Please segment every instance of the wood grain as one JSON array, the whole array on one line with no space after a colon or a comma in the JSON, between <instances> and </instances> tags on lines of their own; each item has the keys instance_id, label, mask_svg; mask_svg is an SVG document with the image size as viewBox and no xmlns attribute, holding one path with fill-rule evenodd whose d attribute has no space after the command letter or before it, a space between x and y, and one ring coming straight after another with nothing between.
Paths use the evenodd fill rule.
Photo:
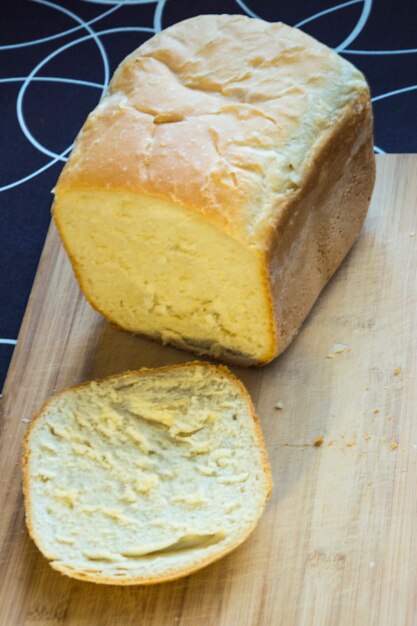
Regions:
<instances>
[{"instance_id":1,"label":"wood grain","mask_svg":"<svg viewBox=\"0 0 417 626\"><path fill-rule=\"evenodd\" d=\"M417 233L417 156L379 156L378 177L370 213L359 241L321 297L297 339L282 357L264 369L233 369L249 388L261 418L274 475L275 488L270 504L254 535L234 554L196 574L176 582L145 588L115 588L73 581L53 571L29 539L24 524L20 468L21 441L30 417L51 393L83 380L142 366L152 366L188 360L190 355L128 334L109 325L87 305L78 290L54 228L50 229L4 390L2 402L0 462L1 539L0 574L0 626L110 625L195 626L269 625L280 626L405 626L417 624ZM325 358L336 342L349 346L333 358ZM273 408L277 400L284 403L281 412ZM325 440L319 447L313 444L320 436Z\"/></svg>"}]
</instances>

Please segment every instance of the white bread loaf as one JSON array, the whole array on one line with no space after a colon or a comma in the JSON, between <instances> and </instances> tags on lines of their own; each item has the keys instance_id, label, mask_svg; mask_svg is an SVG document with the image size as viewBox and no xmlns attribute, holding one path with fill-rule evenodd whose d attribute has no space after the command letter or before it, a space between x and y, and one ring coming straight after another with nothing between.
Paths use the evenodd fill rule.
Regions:
<instances>
[{"instance_id":1,"label":"white bread loaf","mask_svg":"<svg viewBox=\"0 0 417 626\"><path fill-rule=\"evenodd\" d=\"M368 87L362 74L333 51L297 29L239 16L205 15L174 25L143 44L119 66L103 99L87 119L57 185L53 214L82 291L93 306L120 327L194 350L248 364L268 362L284 350L299 329L320 292L355 241L366 214L374 182L371 105Z\"/></svg>"},{"instance_id":2,"label":"white bread loaf","mask_svg":"<svg viewBox=\"0 0 417 626\"><path fill-rule=\"evenodd\" d=\"M249 397L243 386L226 368L197 363L127 373L69 389L51 398L33 421L26 438L24 456L24 489L27 525L31 536L52 567L69 576L98 583L127 585L160 582L186 575L222 557L243 542L254 528L263 511L272 487L270 471L261 432Z\"/></svg>"}]
</instances>

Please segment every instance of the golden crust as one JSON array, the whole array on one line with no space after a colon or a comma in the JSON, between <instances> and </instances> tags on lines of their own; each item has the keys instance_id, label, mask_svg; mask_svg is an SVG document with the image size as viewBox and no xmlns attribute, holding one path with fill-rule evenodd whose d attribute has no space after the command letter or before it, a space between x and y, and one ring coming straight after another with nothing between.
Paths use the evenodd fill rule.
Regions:
<instances>
[{"instance_id":1,"label":"golden crust","mask_svg":"<svg viewBox=\"0 0 417 626\"><path fill-rule=\"evenodd\" d=\"M129 370L122 373L82 383L66 389L50 397L33 417L23 440L22 467L25 514L26 523L30 537L42 553L32 522L31 510L29 464L30 460L30 435L35 423L42 415L51 402L60 396L64 396L74 390L89 386L93 382L102 383L108 381L119 381L132 375L139 376L145 376L151 373L171 371L177 369L191 369L197 366L202 366L221 374L239 387L240 391L244 397L254 422L257 444L262 454L264 475L266 479L265 502L269 500L273 488L271 468L269 464L264 438L255 409L249 394L240 380L232 374L226 366L213 364L201 361L194 361L186 363L169 365L157 368L142 368L138 370ZM189 575L222 558L231 552L247 539L254 529L257 522L255 522L252 527L222 552L212 555L189 567L170 571L165 576L139 577L126 578L122 580L118 578L98 577L80 572L73 571L48 560L51 567L73 578L89 582L124 586L129 585L146 585L171 581Z\"/></svg>"},{"instance_id":2,"label":"golden crust","mask_svg":"<svg viewBox=\"0 0 417 626\"><path fill-rule=\"evenodd\" d=\"M336 271L358 237L366 216L375 181L375 161L373 149L373 119L369 95L364 93L360 99L347 108L342 118L323 139L309 166L304 185L283 209L280 222L269 247L268 273L271 287L270 291L275 307L276 337L276 350L273 359L284 351L298 332L322 290ZM296 249L296 241L303 241L303 234L308 237L309 245Z\"/></svg>"},{"instance_id":3,"label":"golden crust","mask_svg":"<svg viewBox=\"0 0 417 626\"><path fill-rule=\"evenodd\" d=\"M269 23L239 15L204 15L176 24L149 40L124 60L115 73L106 95L86 121L56 187L56 196L75 189L106 189L136 192L166 199L192 209L219 228L245 244L265 250L280 213L282 202L296 190L311 149L318 137L340 117L346 104L368 89L362 75L334 52L299 30L280 23Z\"/></svg>"}]
</instances>

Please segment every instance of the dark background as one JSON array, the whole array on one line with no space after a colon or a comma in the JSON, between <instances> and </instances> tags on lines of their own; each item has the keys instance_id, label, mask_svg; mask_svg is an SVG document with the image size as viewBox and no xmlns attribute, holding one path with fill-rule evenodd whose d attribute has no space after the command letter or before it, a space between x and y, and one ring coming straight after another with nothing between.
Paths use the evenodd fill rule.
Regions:
<instances>
[{"instance_id":1,"label":"dark background","mask_svg":"<svg viewBox=\"0 0 417 626\"><path fill-rule=\"evenodd\" d=\"M154 1L72 0L3 0L0 24L0 116L1 150L0 187L0 292L2 296L0 311L0 385L1 389L21 322L50 219L51 192L73 140L90 110L97 104L105 84L121 60L150 36L153 30L202 13L244 13L272 21L282 21L300 28L337 50L364 72L370 85L374 102L376 152L417 152L417 2L413 0L274 0L165 0Z\"/></svg>"}]
</instances>

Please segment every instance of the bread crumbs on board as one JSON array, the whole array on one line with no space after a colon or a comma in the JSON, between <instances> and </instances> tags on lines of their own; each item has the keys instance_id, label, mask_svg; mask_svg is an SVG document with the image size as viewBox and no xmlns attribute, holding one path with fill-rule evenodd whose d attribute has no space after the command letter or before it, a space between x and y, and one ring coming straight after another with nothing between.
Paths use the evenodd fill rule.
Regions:
<instances>
[{"instance_id":1,"label":"bread crumbs on board","mask_svg":"<svg viewBox=\"0 0 417 626\"><path fill-rule=\"evenodd\" d=\"M349 435L344 433L334 438L326 440L322 436L315 439L312 444L315 447L320 447L324 444L328 447L336 448L343 453L350 449L357 448L358 454L360 456L366 456L368 453L368 448L362 447L365 442L368 443L372 441L376 442L378 438L368 432L364 432L360 434L354 432ZM399 444L395 441L393 441L382 436L383 437L379 437L379 442L385 446L390 450L394 450L399 449ZM417 442L413 447L417 450Z\"/></svg>"},{"instance_id":2,"label":"bread crumbs on board","mask_svg":"<svg viewBox=\"0 0 417 626\"><path fill-rule=\"evenodd\" d=\"M330 359L334 359L337 355L342 353L348 349L348 345L341 343L335 343L332 348L326 356L326 358Z\"/></svg>"}]
</instances>

